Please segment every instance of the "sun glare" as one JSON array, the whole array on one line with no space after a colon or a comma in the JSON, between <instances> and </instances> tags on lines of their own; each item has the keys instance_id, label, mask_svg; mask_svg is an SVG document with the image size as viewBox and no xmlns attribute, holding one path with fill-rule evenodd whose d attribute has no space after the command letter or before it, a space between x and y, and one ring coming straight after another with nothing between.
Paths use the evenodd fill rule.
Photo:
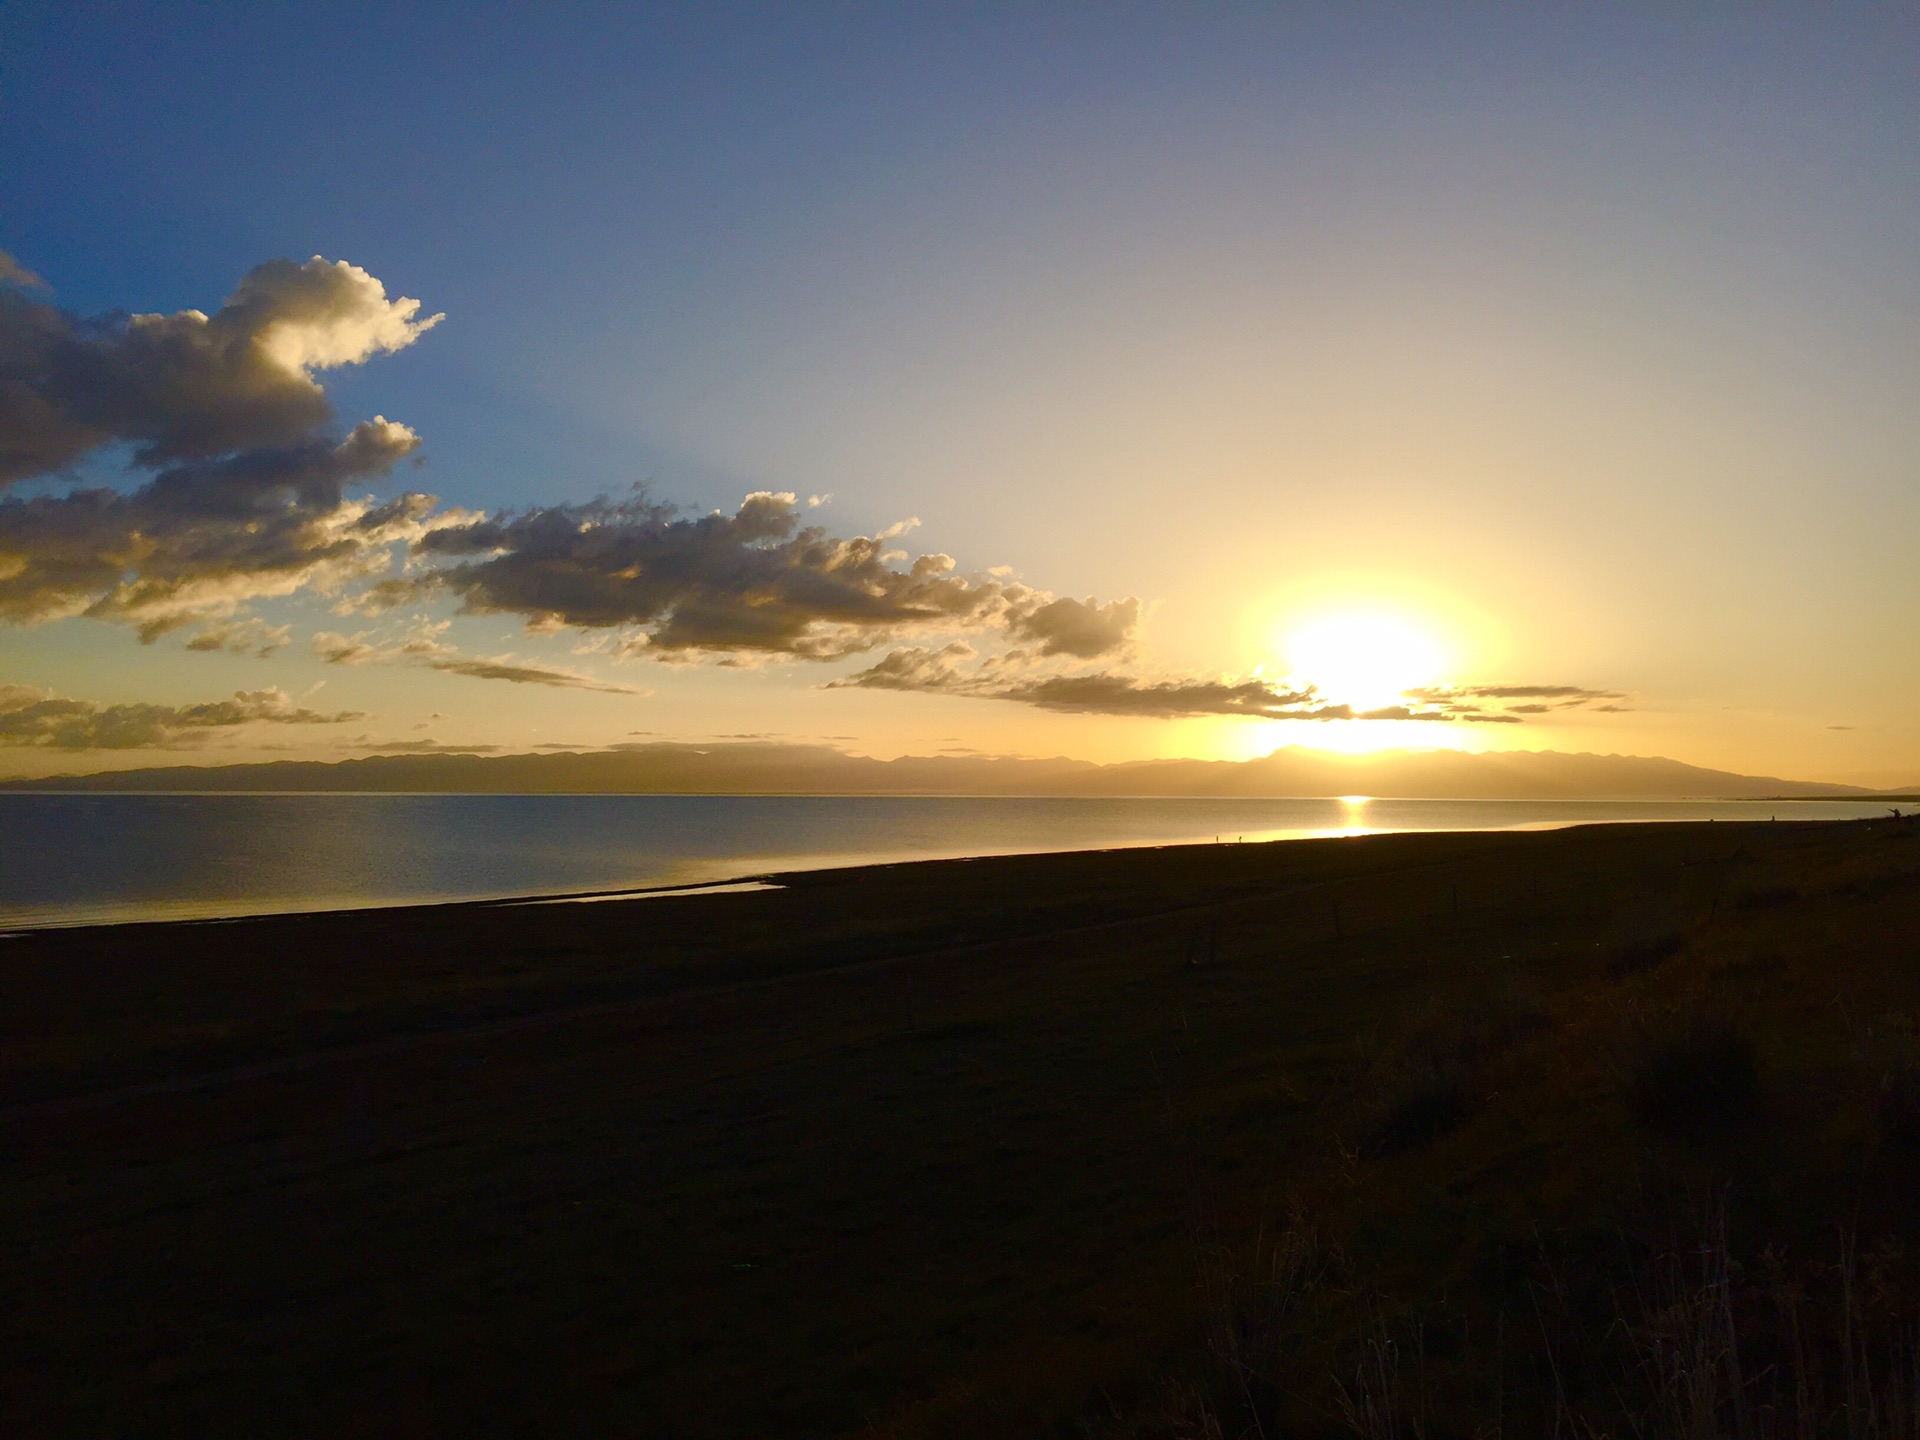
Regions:
<instances>
[{"instance_id":1,"label":"sun glare","mask_svg":"<svg viewBox=\"0 0 1920 1440\"><path fill-rule=\"evenodd\" d=\"M1424 628L1391 612L1344 612L1313 617L1290 631L1284 641L1284 652L1293 680L1313 684L1328 702L1350 704L1357 710L1380 708L1398 703L1406 690L1439 681L1447 660L1440 646Z\"/></svg>"}]
</instances>

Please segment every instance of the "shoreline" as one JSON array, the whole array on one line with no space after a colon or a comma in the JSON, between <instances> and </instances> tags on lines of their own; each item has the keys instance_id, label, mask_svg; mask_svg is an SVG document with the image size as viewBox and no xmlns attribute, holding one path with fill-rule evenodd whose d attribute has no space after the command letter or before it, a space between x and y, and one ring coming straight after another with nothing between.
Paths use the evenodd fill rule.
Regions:
<instances>
[{"instance_id":1,"label":"shoreline","mask_svg":"<svg viewBox=\"0 0 1920 1440\"><path fill-rule=\"evenodd\" d=\"M812 856L740 857L746 868L702 878L641 884L435 896L362 897L292 896L274 907L221 911L219 898L95 903L100 911L135 905L147 911L109 919L74 906L75 916L19 921L0 909L0 942L47 931L112 930L127 927L225 925L278 918L554 905L742 893L744 888L777 885L785 876L919 864L957 864L980 860L1210 847L1237 844L1276 845L1390 835L1458 835L1539 833L1593 826L1650 825L1765 824L1777 819L1634 815L1629 817L1554 818L1501 825L1442 828L1416 826L1357 826L1350 829L1256 832L1254 839L1186 836L1056 848L980 849L959 853L924 853L912 851L860 851ZM1617 800L1520 802L1492 800L1404 802L1414 804L1645 805L1649 806L1730 805L1877 804L1877 800L1784 797L1719 801ZM1789 819L1788 824L1843 824L1886 817L1877 813ZM1314 803L1334 799L1384 800L1390 797L1302 797ZM1044 797L920 797L998 800ZM165 911L188 906L206 913L170 914ZM1266 802L1228 797L1230 803L1261 804ZM237 792L209 792L221 799ZM822 798L915 798L911 797L817 797ZM1190 797L1145 797L1172 801ZM486 795L467 798L494 799L509 797ZM774 862L757 866L757 857ZM322 792L287 792L296 796Z\"/></svg>"}]
</instances>

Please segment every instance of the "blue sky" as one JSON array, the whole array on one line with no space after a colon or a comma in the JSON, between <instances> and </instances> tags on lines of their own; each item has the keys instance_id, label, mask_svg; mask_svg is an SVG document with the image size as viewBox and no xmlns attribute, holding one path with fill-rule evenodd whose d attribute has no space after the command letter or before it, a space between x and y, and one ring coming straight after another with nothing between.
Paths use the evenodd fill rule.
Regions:
<instances>
[{"instance_id":1,"label":"blue sky","mask_svg":"<svg viewBox=\"0 0 1920 1440\"><path fill-rule=\"evenodd\" d=\"M1912 589L1900 575L1913 529L1920 294L1920 24L1911 10L1257 7L88 7L14 4L0 18L0 241L69 312L213 310L250 268L271 257L344 259L448 319L407 349L325 375L342 426L381 413L418 431L424 465L392 480L485 511L566 504L645 480L658 498L730 512L757 489L833 496L815 515L842 537L919 517L905 547L949 553L967 574L1002 565L1047 594L1143 601L1127 674L1146 683L1289 674L1288 633L1360 614L1426 633L1448 658L1445 683L1569 684L1633 697L1631 712L1449 731L1446 742L1657 751L1743 768L1894 778L1913 755ZM352 691L379 740L440 714L510 748L528 731L605 744L628 732L850 734L879 754L962 736L993 751L1244 754L1286 743L1413 743L1395 723L1085 713L983 703L982 693L822 691L858 666L565 662L650 696L618 704L459 677L323 664L307 636L337 623L295 597L261 611L297 634L266 662L193 653L88 619L0 632L6 680L98 701L211 699L242 684ZM504 610L444 632L472 651L563 659L574 649ZM132 486L109 449L80 469Z\"/></svg>"}]
</instances>

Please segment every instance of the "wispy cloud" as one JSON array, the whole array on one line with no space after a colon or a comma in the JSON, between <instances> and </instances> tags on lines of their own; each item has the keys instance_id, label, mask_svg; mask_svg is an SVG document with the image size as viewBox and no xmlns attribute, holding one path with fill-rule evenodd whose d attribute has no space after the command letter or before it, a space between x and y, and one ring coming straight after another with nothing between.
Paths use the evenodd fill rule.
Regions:
<instances>
[{"instance_id":1,"label":"wispy cloud","mask_svg":"<svg viewBox=\"0 0 1920 1440\"><path fill-rule=\"evenodd\" d=\"M366 718L363 712L345 711L328 714L302 707L279 688L237 692L227 700L178 707L140 703L103 706L29 686L0 685L0 746L40 746L66 750L168 748L201 742L211 733L257 723L284 725L338 724Z\"/></svg>"},{"instance_id":2,"label":"wispy cloud","mask_svg":"<svg viewBox=\"0 0 1920 1440\"><path fill-rule=\"evenodd\" d=\"M1400 704L1362 709L1327 698L1313 685L1284 686L1260 679L1193 677L1154 679L1119 672L1021 673L1021 665L1034 663L1034 657L1017 651L979 661L979 651L957 640L940 647L901 647L867 668L831 682L824 688L856 688L948 694L1021 703L1058 711L1168 718L1221 715L1274 720L1524 723L1524 714L1621 697L1615 693L1568 686L1483 686L1409 691ZM1540 703L1499 708L1479 703L1477 698L1544 694L1558 697L1552 706Z\"/></svg>"},{"instance_id":3,"label":"wispy cloud","mask_svg":"<svg viewBox=\"0 0 1920 1440\"><path fill-rule=\"evenodd\" d=\"M1483 684L1419 689L1407 692L1411 695L1438 701L1461 699L1534 700L1569 706L1585 705L1601 701L1619 701L1628 698L1624 693L1565 684Z\"/></svg>"},{"instance_id":4,"label":"wispy cloud","mask_svg":"<svg viewBox=\"0 0 1920 1440\"><path fill-rule=\"evenodd\" d=\"M480 679L625 695L645 695L647 691L559 668L523 662L511 657L477 657L466 655L436 638L434 633L445 628L444 622L396 640L373 640L365 634L350 636L335 632L320 632L311 639L311 652L328 664L355 666L374 664L410 665Z\"/></svg>"},{"instance_id":5,"label":"wispy cloud","mask_svg":"<svg viewBox=\"0 0 1920 1440\"><path fill-rule=\"evenodd\" d=\"M376 754L490 754L499 752L504 748L494 744L466 745L440 742L430 739L398 740L370 743L364 740L342 741L340 747Z\"/></svg>"},{"instance_id":6,"label":"wispy cloud","mask_svg":"<svg viewBox=\"0 0 1920 1440\"><path fill-rule=\"evenodd\" d=\"M1408 691L1406 697L1423 706L1434 707L1447 716L1474 723L1521 723L1524 717L1545 715L1560 711L1585 709L1601 713L1624 713L1631 710L1627 693L1567 684L1481 684L1473 685L1429 687Z\"/></svg>"},{"instance_id":7,"label":"wispy cloud","mask_svg":"<svg viewBox=\"0 0 1920 1440\"><path fill-rule=\"evenodd\" d=\"M1136 715L1169 718L1205 715L1245 715L1266 718L1353 718L1349 707L1323 705L1311 689L1286 689L1261 680L1207 679L1149 680L1114 672L1004 677L1006 667L990 661L979 667L968 666L979 653L968 643L956 641L941 647L897 648L871 667L829 683L828 687L943 693L1024 703L1058 711Z\"/></svg>"},{"instance_id":8,"label":"wispy cloud","mask_svg":"<svg viewBox=\"0 0 1920 1440\"><path fill-rule=\"evenodd\" d=\"M189 651L204 652L223 651L266 658L290 645L291 625L274 626L255 618L239 622L206 624L187 642L186 647Z\"/></svg>"}]
</instances>

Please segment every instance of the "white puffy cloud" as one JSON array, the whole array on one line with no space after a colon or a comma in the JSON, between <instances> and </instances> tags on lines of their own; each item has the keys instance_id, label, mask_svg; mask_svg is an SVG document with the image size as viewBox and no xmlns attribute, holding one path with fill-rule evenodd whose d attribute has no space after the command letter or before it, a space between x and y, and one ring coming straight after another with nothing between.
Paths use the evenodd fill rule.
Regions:
<instances>
[{"instance_id":1,"label":"white puffy cloud","mask_svg":"<svg viewBox=\"0 0 1920 1440\"><path fill-rule=\"evenodd\" d=\"M226 303L210 316L200 310L86 318L28 298L18 287L25 271L0 274L0 485L58 471L96 448L117 443L133 444L135 464L145 467L303 441L333 416L314 373L408 346L442 317L416 318L419 301L387 298L382 283L358 267L315 257L303 264L274 260L249 271Z\"/></svg>"},{"instance_id":2,"label":"white puffy cloud","mask_svg":"<svg viewBox=\"0 0 1920 1440\"><path fill-rule=\"evenodd\" d=\"M316 257L306 262L274 260L249 271L219 310L83 318L27 297L20 289L31 277L11 258L0 270L0 484L52 475L101 446L125 445L146 480L129 491L99 485L0 500L0 620L29 624L78 615L133 624L146 640L188 623L231 620L254 601L304 590L336 591L390 568L396 547L462 515L433 516L433 497L408 493L382 503L356 491L417 452L419 439L409 427L378 415L338 435L317 373L405 347L439 321L359 267ZM203 629L193 648L229 647L215 629Z\"/></svg>"},{"instance_id":3,"label":"white puffy cloud","mask_svg":"<svg viewBox=\"0 0 1920 1440\"><path fill-rule=\"evenodd\" d=\"M402 350L445 318L441 313L417 320L420 302L403 296L388 300L383 283L365 270L344 261L329 262L316 255L300 266L286 260L271 261L250 272L207 327L224 323L239 332L252 334L255 344L284 370L310 377L313 371L363 363L377 354Z\"/></svg>"}]
</instances>

